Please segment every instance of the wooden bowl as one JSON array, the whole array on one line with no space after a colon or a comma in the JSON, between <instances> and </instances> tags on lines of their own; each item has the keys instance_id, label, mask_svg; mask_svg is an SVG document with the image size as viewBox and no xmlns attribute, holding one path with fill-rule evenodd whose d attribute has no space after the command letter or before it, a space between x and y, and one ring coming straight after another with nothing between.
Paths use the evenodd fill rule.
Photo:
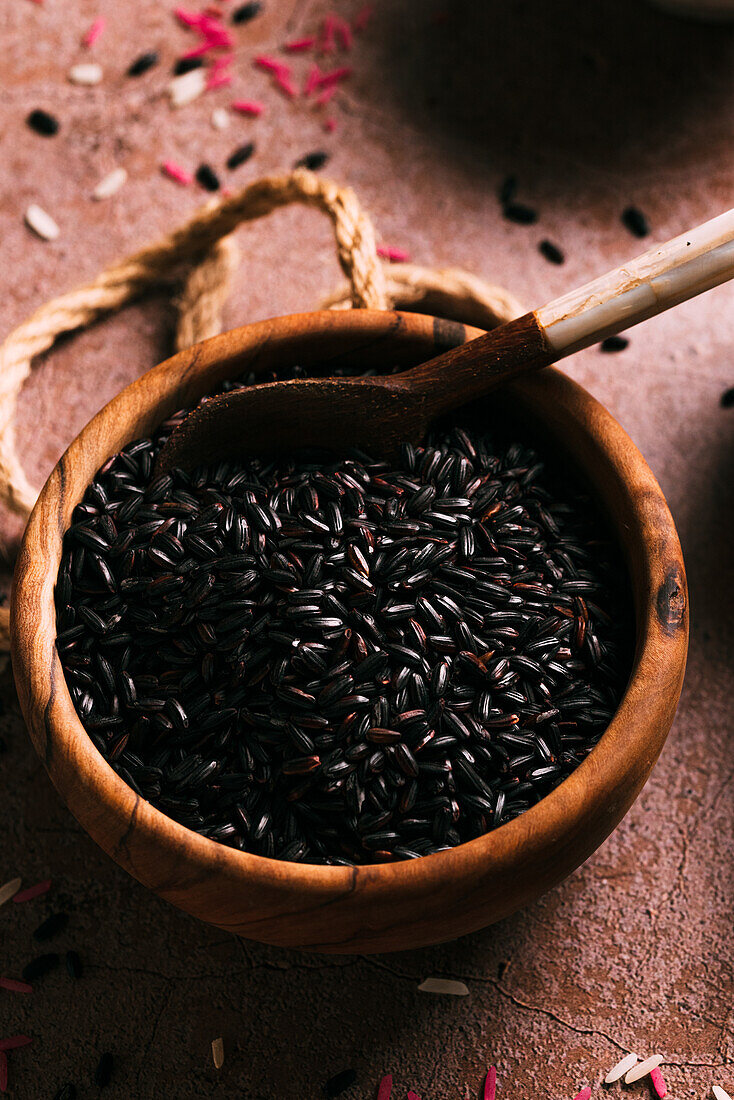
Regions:
<instances>
[{"instance_id":1,"label":"wooden bowl","mask_svg":"<svg viewBox=\"0 0 734 1100\"><path fill-rule=\"evenodd\" d=\"M445 852L399 863L347 868L286 863L246 854L188 831L133 793L99 754L76 715L55 646L54 588L62 549L62 537L89 482L107 458L228 378L250 370L259 372L290 363L415 364L479 331L425 316L361 311L302 314L253 324L202 343L162 363L120 393L79 434L51 474L30 517L16 568L12 601L13 665L21 706L35 746L61 796L81 824L107 853L143 884L187 912L241 936L272 944L336 953L371 952L412 948L453 938L488 925L536 898L579 866L609 834L636 798L664 744L681 690L687 647L687 591L681 551L674 524L659 486L638 450L610 414L581 387L552 369L511 384L504 398L525 421L537 424L589 479L622 546L632 582L637 630L633 672L618 711L595 749L576 771L538 805L488 835Z\"/></svg>"}]
</instances>

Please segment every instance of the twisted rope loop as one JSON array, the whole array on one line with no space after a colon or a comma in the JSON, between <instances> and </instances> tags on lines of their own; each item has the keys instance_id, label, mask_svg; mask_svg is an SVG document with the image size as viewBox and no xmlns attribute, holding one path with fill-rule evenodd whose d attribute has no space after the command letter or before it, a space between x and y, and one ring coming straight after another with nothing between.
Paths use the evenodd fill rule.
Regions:
<instances>
[{"instance_id":1,"label":"twisted rope loop","mask_svg":"<svg viewBox=\"0 0 734 1100\"><path fill-rule=\"evenodd\" d=\"M287 175L264 178L225 199L207 204L178 229L120 262L104 269L92 282L49 301L11 332L0 348L0 502L15 513L27 519L39 492L28 482L16 450L13 420L21 387L31 373L33 359L51 348L59 336L88 326L151 291L169 287L173 281L181 287L175 345L178 351L221 331L221 311L228 294L229 282L239 262L239 251L231 234L242 223L255 220L294 202L322 211L332 222L338 258L349 283L323 303L329 308L397 308L434 313L489 329L524 312L517 301L506 292L455 268L437 272L407 264L385 271L377 255L373 227L352 191L302 169ZM9 609L0 607L0 651L9 649Z\"/></svg>"}]
</instances>

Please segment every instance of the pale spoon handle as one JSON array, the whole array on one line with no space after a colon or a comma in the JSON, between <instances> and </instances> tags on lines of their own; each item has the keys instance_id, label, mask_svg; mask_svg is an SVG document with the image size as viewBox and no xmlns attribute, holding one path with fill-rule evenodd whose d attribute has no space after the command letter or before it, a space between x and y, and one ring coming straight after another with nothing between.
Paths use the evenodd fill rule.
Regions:
<instances>
[{"instance_id":1,"label":"pale spoon handle","mask_svg":"<svg viewBox=\"0 0 734 1100\"><path fill-rule=\"evenodd\" d=\"M538 309L535 315L555 355L564 357L651 317L734 277L734 208L719 216L663 244L655 246L635 259Z\"/></svg>"}]
</instances>

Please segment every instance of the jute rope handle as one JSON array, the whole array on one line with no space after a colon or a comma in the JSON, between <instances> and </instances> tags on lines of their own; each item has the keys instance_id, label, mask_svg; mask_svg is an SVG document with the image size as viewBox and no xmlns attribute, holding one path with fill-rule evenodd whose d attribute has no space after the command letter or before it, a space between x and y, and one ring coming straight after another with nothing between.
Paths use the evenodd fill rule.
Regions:
<instances>
[{"instance_id":1,"label":"jute rope handle","mask_svg":"<svg viewBox=\"0 0 734 1100\"><path fill-rule=\"evenodd\" d=\"M434 271L410 265L385 270L377 255L373 226L352 191L300 169L288 175L262 179L225 199L211 202L175 231L118 263L107 267L90 283L47 302L9 334L0 348L0 501L13 512L27 519L38 493L27 479L15 447L14 418L18 395L33 366L33 359L52 347L58 336L87 327L150 291L177 284L182 288L178 300L177 351L221 331L221 310L227 298L230 279L239 262L239 250L230 234L243 222L254 220L294 202L320 210L331 218L340 265L350 283L323 303L330 308L397 308L434 313L489 329L524 312L510 294L457 269ZM0 606L0 651L9 649L9 611Z\"/></svg>"}]
</instances>

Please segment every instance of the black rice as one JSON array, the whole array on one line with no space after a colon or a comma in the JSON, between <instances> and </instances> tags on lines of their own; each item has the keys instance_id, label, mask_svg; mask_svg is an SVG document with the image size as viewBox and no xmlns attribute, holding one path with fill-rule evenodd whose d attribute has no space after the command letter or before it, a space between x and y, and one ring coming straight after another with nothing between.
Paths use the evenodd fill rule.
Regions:
<instances>
[{"instance_id":1,"label":"black rice","mask_svg":"<svg viewBox=\"0 0 734 1100\"><path fill-rule=\"evenodd\" d=\"M325 166L329 159L329 154L324 151L315 151L305 155L296 161L294 165L295 168L305 168L312 171L316 171Z\"/></svg>"},{"instance_id":2,"label":"black rice","mask_svg":"<svg viewBox=\"0 0 734 1100\"><path fill-rule=\"evenodd\" d=\"M132 62L127 71L127 75L131 77L136 77L142 75L158 64L159 60L159 55L157 51L147 51L139 56Z\"/></svg>"},{"instance_id":3,"label":"black rice","mask_svg":"<svg viewBox=\"0 0 734 1100\"><path fill-rule=\"evenodd\" d=\"M325 1094L327 1098L335 1098L339 1096L357 1082L357 1074L354 1069L349 1068L339 1072L333 1076L326 1082L325 1089Z\"/></svg>"},{"instance_id":4,"label":"black rice","mask_svg":"<svg viewBox=\"0 0 734 1100\"><path fill-rule=\"evenodd\" d=\"M541 241L538 247L540 252L548 262L558 265L562 265L565 261L565 255L559 247L549 240L546 239Z\"/></svg>"},{"instance_id":5,"label":"black rice","mask_svg":"<svg viewBox=\"0 0 734 1100\"><path fill-rule=\"evenodd\" d=\"M114 1062L113 1056L111 1052L104 1052L100 1058L94 1074L94 1084L99 1088L104 1088L110 1083L113 1074Z\"/></svg>"},{"instance_id":6,"label":"black rice","mask_svg":"<svg viewBox=\"0 0 734 1100\"><path fill-rule=\"evenodd\" d=\"M601 351L607 353L615 353L626 349L629 345L629 339L621 335L613 335L604 339L599 346Z\"/></svg>"},{"instance_id":7,"label":"black rice","mask_svg":"<svg viewBox=\"0 0 734 1100\"><path fill-rule=\"evenodd\" d=\"M197 182L206 190L212 192L218 190L220 186L220 182L218 177L210 165L203 163L197 169L195 174Z\"/></svg>"},{"instance_id":8,"label":"black rice","mask_svg":"<svg viewBox=\"0 0 734 1100\"><path fill-rule=\"evenodd\" d=\"M56 953L49 953L38 956L25 966L22 972L22 979L28 982L31 982L45 975L56 968L59 964L59 955Z\"/></svg>"},{"instance_id":9,"label":"black rice","mask_svg":"<svg viewBox=\"0 0 734 1100\"><path fill-rule=\"evenodd\" d=\"M630 206L625 209L621 216L621 221L631 234L639 238L643 238L650 234L650 228L648 220L644 213L634 206Z\"/></svg>"},{"instance_id":10,"label":"black rice","mask_svg":"<svg viewBox=\"0 0 734 1100\"><path fill-rule=\"evenodd\" d=\"M538 220L538 214L535 209L525 204L514 201L506 203L503 207L503 216L508 220L521 225L528 225L535 224Z\"/></svg>"},{"instance_id":11,"label":"black rice","mask_svg":"<svg viewBox=\"0 0 734 1100\"><path fill-rule=\"evenodd\" d=\"M76 1087L73 1083L67 1083L60 1087L54 1095L53 1100L76 1100L78 1094Z\"/></svg>"},{"instance_id":12,"label":"black rice","mask_svg":"<svg viewBox=\"0 0 734 1100\"><path fill-rule=\"evenodd\" d=\"M76 980L82 977L83 971L83 967L80 956L75 950L70 950L66 952L65 961L67 971L69 976Z\"/></svg>"},{"instance_id":13,"label":"black rice","mask_svg":"<svg viewBox=\"0 0 734 1100\"><path fill-rule=\"evenodd\" d=\"M226 165L229 170L233 170L245 163L251 158L255 150L255 143L251 141L240 146L234 150L227 160Z\"/></svg>"},{"instance_id":14,"label":"black rice","mask_svg":"<svg viewBox=\"0 0 734 1100\"><path fill-rule=\"evenodd\" d=\"M57 935L65 929L69 920L69 915L64 912L58 912L51 915L42 922L33 932L33 937L38 941L45 941L50 939Z\"/></svg>"},{"instance_id":15,"label":"black rice","mask_svg":"<svg viewBox=\"0 0 734 1100\"><path fill-rule=\"evenodd\" d=\"M420 446L404 445L399 460L389 463L356 452L339 458L316 454L215 465L153 479L154 456L186 410L164 423L153 439L139 440L105 463L76 509L67 532L56 590L59 651L72 699L93 743L127 785L175 820L211 839L265 856L306 862L348 864L416 858L473 839L523 813L565 779L592 750L615 712L629 671L631 627L625 572L585 491L573 485L569 472L522 443L465 423L438 427ZM305 377L297 366L279 377Z\"/></svg>"},{"instance_id":16,"label":"black rice","mask_svg":"<svg viewBox=\"0 0 734 1100\"><path fill-rule=\"evenodd\" d=\"M34 109L28 115L26 121L28 126L37 133L42 136L55 136L58 132L60 128L60 124L57 118L50 113L42 109Z\"/></svg>"},{"instance_id":17,"label":"black rice","mask_svg":"<svg viewBox=\"0 0 734 1100\"><path fill-rule=\"evenodd\" d=\"M250 1L237 7L232 13L231 18L233 24L240 25L246 23L261 13L263 6L261 0L248 0Z\"/></svg>"}]
</instances>

